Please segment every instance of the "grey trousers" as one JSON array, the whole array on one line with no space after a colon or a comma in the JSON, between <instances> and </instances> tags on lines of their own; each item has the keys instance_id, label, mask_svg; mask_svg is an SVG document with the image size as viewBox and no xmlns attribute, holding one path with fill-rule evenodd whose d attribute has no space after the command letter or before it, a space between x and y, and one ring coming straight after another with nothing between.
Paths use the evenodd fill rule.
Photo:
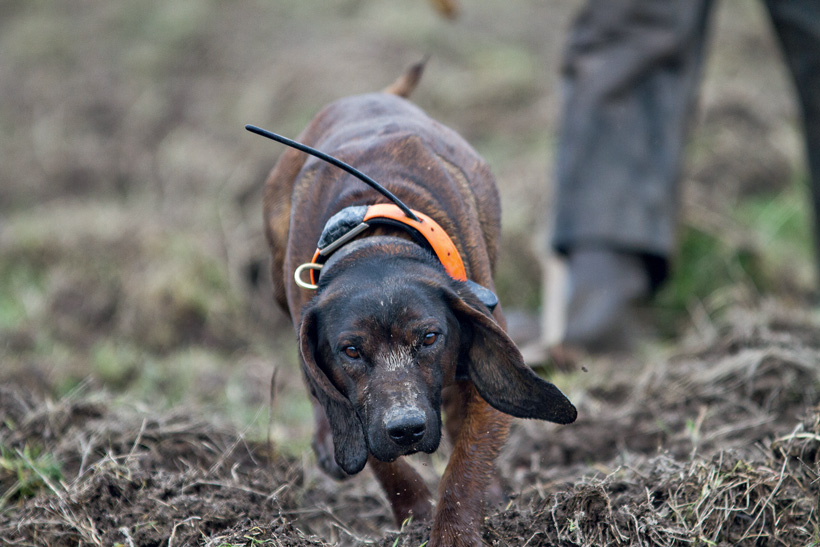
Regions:
<instances>
[{"instance_id":1,"label":"grey trousers","mask_svg":"<svg viewBox=\"0 0 820 547\"><path fill-rule=\"evenodd\" d=\"M562 122L559 132L556 168L557 194L552 247L563 255L580 246L596 246L644 255L655 287L667 276L668 258L674 250L682 156L701 71L712 0L590 0L575 21L564 56ZM815 217L820 219L820 0L766 0L766 4L796 86L802 110Z\"/></svg>"}]
</instances>

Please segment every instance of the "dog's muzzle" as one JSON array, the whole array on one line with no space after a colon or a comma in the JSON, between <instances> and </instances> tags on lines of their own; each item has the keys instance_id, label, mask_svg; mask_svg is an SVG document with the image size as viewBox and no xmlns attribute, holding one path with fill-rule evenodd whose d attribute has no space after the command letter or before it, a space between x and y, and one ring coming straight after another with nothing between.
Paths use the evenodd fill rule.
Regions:
<instances>
[{"instance_id":1,"label":"dog's muzzle","mask_svg":"<svg viewBox=\"0 0 820 547\"><path fill-rule=\"evenodd\" d=\"M383 421L383 425L388 436L394 443L402 447L407 447L419 442L423 437L426 431L426 421L424 413L420 410L416 408L394 408L387 412Z\"/></svg>"}]
</instances>

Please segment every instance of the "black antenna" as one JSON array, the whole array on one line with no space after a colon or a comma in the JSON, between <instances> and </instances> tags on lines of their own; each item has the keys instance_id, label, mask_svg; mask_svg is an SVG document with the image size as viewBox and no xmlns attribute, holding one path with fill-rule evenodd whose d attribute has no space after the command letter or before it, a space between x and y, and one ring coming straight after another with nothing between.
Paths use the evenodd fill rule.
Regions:
<instances>
[{"instance_id":1,"label":"black antenna","mask_svg":"<svg viewBox=\"0 0 820 547\"><path fill-rule=\"evenodd\" d=\"M261 128L249 124L244 127L251 132L268 138L286 145L323 160L351 174L370 186L391 201L403 211L406 216L417 222L422 222L398 197L371 178L348 164L336 158L311 147Z\"/></svg>"}]
</instances>

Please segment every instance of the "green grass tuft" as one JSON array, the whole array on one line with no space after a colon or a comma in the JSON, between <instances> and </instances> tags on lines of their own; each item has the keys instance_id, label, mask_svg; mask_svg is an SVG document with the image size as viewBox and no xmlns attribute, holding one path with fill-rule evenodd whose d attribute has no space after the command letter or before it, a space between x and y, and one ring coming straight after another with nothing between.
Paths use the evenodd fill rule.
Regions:
<instances>
[{"instance_id":1,"label":"green grass tuft","mask_svg":"<svg viewBox=\"0 0 820 547\"><path fill-rule=\"evenodd\" d=\"M0 509L8 503L34 496L46 487L51 488L50 484L63 480L63 474L60 466L51 453L44 453L37 449L27 445L21 450L8 448L0 443L0 490Z\"/></svg>"},{"instance_id":2,"label":"green grass tuft","mask_svg":"<svg viewBox=\"0 0 820 547\"><path fill-rule=\"evenodd\" d=\"M673 261L671 276L654 299L659 330L666 335L674 335L679 329L680 323L688 317L693 306L700 306L713 318L739 299L754 299L763 294L807 294L813 290L815 275L813 222L805 184L797 179L790 186L777 194L745 196L726 213L725 226L699 226L690 222L681 227L678 249Z\"/></svg>"}]
</instances>

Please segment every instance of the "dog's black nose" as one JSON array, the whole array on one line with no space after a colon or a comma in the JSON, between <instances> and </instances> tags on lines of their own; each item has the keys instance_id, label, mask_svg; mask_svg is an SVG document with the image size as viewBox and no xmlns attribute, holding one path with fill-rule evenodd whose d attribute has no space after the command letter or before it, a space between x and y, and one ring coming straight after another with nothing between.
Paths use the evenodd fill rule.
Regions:
<instances>
[{"instance_id":1,"label":"dog's black nose","mask_svg":"<svg viewBox=\"0 0 820 547\"><path fill-rule=\"evenodd\" d=\"M406 412L388 419L385 423L386 430L392 441L401 446L408 446L418 441L424 436L425 430L425 421L423 413L417 410Z\"/></svg>"}]
</instances>

